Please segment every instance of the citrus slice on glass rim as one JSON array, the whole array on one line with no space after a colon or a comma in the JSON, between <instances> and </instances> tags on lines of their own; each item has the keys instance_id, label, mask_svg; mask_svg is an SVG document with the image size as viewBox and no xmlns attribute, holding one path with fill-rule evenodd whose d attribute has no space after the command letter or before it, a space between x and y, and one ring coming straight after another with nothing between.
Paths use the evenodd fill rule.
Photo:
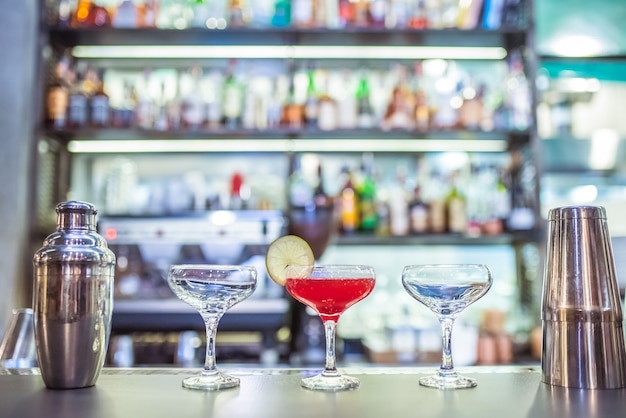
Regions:
<instances>
[{"instance_id":1,"label":"citrus slice on glass rim","mask_svg":"<svg viewBox=\"0 0 626 418\"><path fill-rule=\"evenodd\" d=\"M278 238L270 244L267 250L265 261L268 274L273 281L283 287L288 277L308 277L312 271L315 260L313 252L309 244L303 239L295 235L286 235Z\"/></svg>"}]
</instances>

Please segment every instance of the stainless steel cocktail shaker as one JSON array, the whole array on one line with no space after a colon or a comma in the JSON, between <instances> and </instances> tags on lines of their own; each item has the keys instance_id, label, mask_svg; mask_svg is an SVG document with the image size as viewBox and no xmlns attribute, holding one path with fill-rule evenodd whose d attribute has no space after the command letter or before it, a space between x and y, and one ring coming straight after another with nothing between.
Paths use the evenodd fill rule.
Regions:
<instances>
[{"instance_id":1,"label":"stainless steel cocktail shaker","mask_svg":"<svg viewBox=\"0 0 626 418\"><path fill-rule=\"evenodd\" d=\"M604 207L574 206L551 209L549 213L546 268L544 274L542 305L543 339L542 356L542 371L543 381L549 384L568 387L595 389L620 388L626 386L626 359L620 298L611 242Z\"/></svg>"},{"instance_id":2,"label":"stainless steel cocktail shaker","mask_svg":"<svg viewBox=\"0 0 626 418\"><path fill-rule=\"evenodd\" d=\"M57 230L44 240L43 245L34 255L34 290L33 294L35 338L39 365L44 382L48 388L65 389L87 387L95 384L104 363L109 340L113 299L113 285L115 257L103 238L96 231L96 209L90 202L68 201L57 204Z\"/></svg>"}]
</instances>

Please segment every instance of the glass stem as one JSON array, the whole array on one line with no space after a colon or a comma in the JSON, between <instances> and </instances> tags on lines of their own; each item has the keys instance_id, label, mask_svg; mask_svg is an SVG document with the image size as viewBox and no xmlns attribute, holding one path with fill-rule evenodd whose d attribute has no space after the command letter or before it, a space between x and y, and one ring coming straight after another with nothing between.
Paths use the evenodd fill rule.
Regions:
<instances>
[{"instance_id":1,"label":"glass stem","mask_svg":"<svg viewBox=\"0 0 626 418\"><path fill-rule=\"evenodd\" d=\"M451 317L444 316L439 318L439 321L441 325L442 333L442 360L440 370L440 375L451 375L455 374L451 350L451 338L452 330L455 318Z\"/></svg>"},{"instance_id":2,"label":"glass stem","mask_svg":"<svg viewBox=\"0 0 626 418\"><path fill-rule=\"evenodd\" d=\"M326 361L325 368L323 374L326 375L337 375L336 362L336 352L335 348L336 332L336 327L337 323L332 320L324 321L326 344Z\"/></svg>"},{"instance_id":3,"label":"glass stem","mask_svg":"<svg viewBox=\"0 0 626 418\"><path fill-rule=\"evenodd\" d=\"M206 329L206 349L204 370L203 374L213 374L217 373L215 348L218 323L221 315L210 314L212 315L203 315Z\"/></svg>"}]
</instances>

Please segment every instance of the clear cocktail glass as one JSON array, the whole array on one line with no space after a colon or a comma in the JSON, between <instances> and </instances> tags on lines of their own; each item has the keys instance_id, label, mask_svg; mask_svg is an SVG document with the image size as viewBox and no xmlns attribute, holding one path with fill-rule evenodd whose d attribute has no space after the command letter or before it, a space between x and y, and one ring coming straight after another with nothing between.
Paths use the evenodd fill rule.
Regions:
<instances>
[{"instance_id":1,"label":"clear cocktail glass","mask_svg":"<svg viewBox=\"0 0 626 418\"><path fill-rule=\"evenodd\" d=\"M171 265L168 274L168 283L177 297L197 310L203 318L206 328L206 351L204 368L200 374L183 379L182 384L185 388L211 391L235 387L240 383L238 378L221 373L216 366L215 343L218 324L220 319L229 308L249 297L255 291L257 280L257 272L255 267L227 265L185 265Z\"/></svg>"},{"instance_id":2,"label":"clear cocktail glass","mask_svg":"<svg viewBox=\"0 0 626 418\"><path fill-rule=\"evenodd\" d=\"M314 267L292 266L287 267L289 273L285 283L285 288L293 298L315 310L319 315L324 325L326 340L326 362L325 367L321 374L302 379L302 386L311 390L334 391L339 391L358 387L360 383L357 378L340 374L336 367L336 356L335 345L336 327L341 314L371 293L375 285L375 272L371 266L357 265L319 265Z\"/></svg>"},{"instance_id":3,"label":"clear cocktail glass","mask_svg":"<svg viewBox=\"0 0 626 418\"><path fill-rule=\"evenodd\" d=\"M413 265L404 267L402 275L402 283L407 292L414 298L429 308L437 315L442 331L442 362L437 374L419 379L419 383L424 386L442 389L468 388L475 387L477 383L475 379L458 375L454 368L451 350L451 336L455 317L468 306L486 294L492 283L492 275L490 270L486 265L478 264L452 264L448 265Z\"/></svg>"}]
</instances>

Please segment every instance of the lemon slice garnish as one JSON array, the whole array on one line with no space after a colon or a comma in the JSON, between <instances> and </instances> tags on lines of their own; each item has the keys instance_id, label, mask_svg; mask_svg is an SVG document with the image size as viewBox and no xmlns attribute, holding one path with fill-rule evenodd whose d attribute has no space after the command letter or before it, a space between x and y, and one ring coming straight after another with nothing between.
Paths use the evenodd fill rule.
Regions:
<instances>
[{"instance_id":1,"label":"lemon slice garnish","mask_svg":"<svg viewBox=\"0 0 626 418\"><path fill-rule=\"evenodd\" d=\"M285 235L272 242L268 248L265 260L268 274L273 281L283 287L288 277L308 277L313 269L314 261L314 255L312 250L308 243L303 239L294 235Z\"/></svg>"}]
</instances>

